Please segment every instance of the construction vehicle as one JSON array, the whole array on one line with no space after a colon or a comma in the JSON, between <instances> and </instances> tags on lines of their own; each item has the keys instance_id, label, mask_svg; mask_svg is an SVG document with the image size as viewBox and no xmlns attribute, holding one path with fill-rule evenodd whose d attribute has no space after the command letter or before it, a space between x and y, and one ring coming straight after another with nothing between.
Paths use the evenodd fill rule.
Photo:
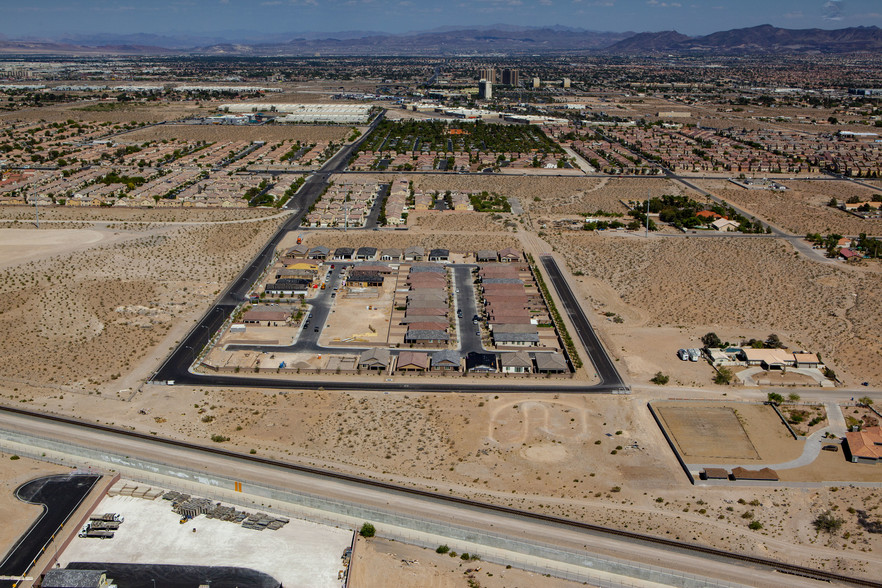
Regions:
<instances>
[{"instance_id":1,"label":"construction vehicle","mask_svg":"<svg viewBox=\"0 0 882 588\"><path fill-rule=\"evenodd\" d=\"M302 244L302 235L298 235L296 243L298 244Z\"/></svg>"}]
</instances>

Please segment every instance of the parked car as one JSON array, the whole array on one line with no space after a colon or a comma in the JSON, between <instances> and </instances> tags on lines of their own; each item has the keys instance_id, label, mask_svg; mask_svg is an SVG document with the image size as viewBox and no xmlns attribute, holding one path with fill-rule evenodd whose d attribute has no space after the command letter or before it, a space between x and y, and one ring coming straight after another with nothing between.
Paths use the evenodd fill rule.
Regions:
<instances>
[{"instance_id":1,"label":"parked car","mask_svg":"<svg viewBox=\"0 0 882 588\"><path fill-rule=\"evenodd\" d=\"M689 359L689 354L687 349L678 349L677 354L678 358L683 361L688 361Z\"/></svg>"},{"instance_id":2,"label":"parked car","mask_svg":"<svg viewBox=\"0 0 882 588\"><path fill-rule=\"evenodd\" d=\"M822 447L822 450L827 451L834 452L838 452L839 450L839 446L837 445L826 445Z\"/></svg>"}]
</instances>

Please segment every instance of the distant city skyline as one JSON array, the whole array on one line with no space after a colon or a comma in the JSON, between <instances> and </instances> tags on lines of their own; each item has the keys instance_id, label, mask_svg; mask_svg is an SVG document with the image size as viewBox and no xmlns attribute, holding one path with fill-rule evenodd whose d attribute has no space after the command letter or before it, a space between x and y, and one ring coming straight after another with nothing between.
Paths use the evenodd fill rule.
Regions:
<instances>
[{"instance_id":1,"label":"distant city skyline","mask_svg":"<svg viewBox=\"0 0 882 588\"><path fill-rule=\"evenodd\" d=\"M372 31L396 34L446 27L486 26L501 23L519 26L548 26L561 25L598 31L637 32L675 30L688 35L703 35L717 31L767 24L790 29L814 28L835 29L856 26L882 26L882 7L879 0L496 0L447 1L393 0L155 0L148 2L97 0L33 0L4 8L0 34L8 38L35 37L59 38L68 35L104 35L150 34L174 36L202 36L235 39L271 34L318 32Z\"/></svg>"}]
</instances>

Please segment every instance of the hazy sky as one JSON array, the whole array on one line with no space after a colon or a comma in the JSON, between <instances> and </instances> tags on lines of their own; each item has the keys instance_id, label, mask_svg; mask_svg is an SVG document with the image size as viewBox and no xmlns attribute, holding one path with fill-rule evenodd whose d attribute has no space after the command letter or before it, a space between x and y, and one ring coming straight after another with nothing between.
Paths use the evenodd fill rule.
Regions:
<instances>
[{"instance_id":1,"label":"hazy sky","mask_svg":"<svg viewBox=\"0 0 882 588\"><path fill-rule=\"evenodd\" d=\"M383 31L396 33L431 29L442 26L503 23L518 25L561 25L608 31L656 31L673 29L692 35L768 23L785 28L838 28L862 25L882 25L882 0L18 0L1 0L0 33L8 37L54 35L61 33L139 33L203 34L230 31L247 31L272 33L362 30Z\"/></svg>"}]
</instances>

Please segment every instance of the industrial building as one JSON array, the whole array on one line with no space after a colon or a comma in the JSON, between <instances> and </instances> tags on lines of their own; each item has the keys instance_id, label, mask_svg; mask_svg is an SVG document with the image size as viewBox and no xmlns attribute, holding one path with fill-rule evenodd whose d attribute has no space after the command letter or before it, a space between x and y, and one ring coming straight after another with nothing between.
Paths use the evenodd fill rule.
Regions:
<instances>
[{"instance_id":1,"label":"industrial building","mask_svg":"<svg viewBox=\"0 0 882 588\"><path fill-rule=\"evenodd\" d=\"M246 103L244 104L224 104L219 106L219 111L234 113L271 112L286 114L286 116L277 118L275 122L302 123L327 123L350 124L364 124L368 122L372 106L368 104L313 104L279 103Z\"/></svg>"}]
</instances>

